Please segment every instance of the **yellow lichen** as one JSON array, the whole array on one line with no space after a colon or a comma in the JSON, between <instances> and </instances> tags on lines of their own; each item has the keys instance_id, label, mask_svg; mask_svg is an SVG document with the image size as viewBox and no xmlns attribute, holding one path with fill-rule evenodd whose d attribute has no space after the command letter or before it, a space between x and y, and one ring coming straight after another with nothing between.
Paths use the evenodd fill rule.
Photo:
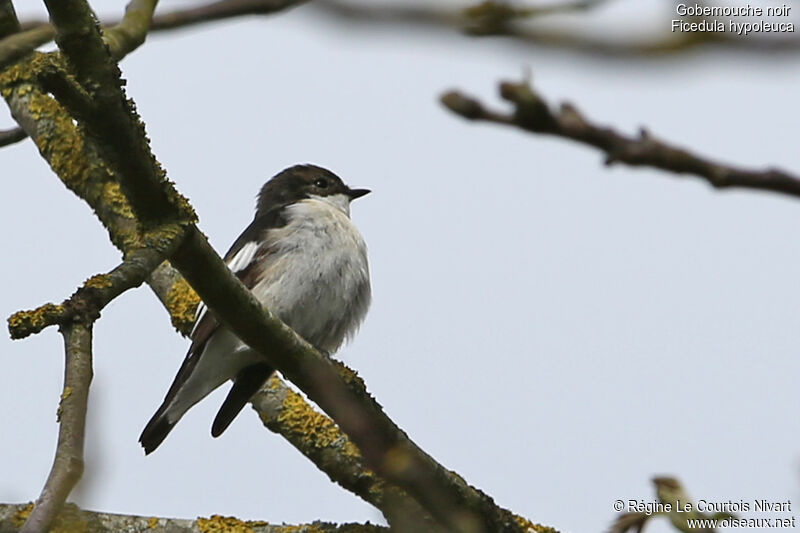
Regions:
<instances>
[{"instance_id":1,"label":"yellow lichen","mask_svg":"<svg viewBox=\"0 0 800 533\"><path fill-rule=\"evenodd\" d=\"M22 527L32 511L35 503L31 502L26 505L14 513L11 519L13 524L18 528Z\"/></svg>"},{"instance_id":2,"label":"yellow lichen","mask_svg":"<svg viewBox=\"0 0 800 533\"><path fill-rule=\"evenodd\" d=\"M56 322L65 312L64 306L49 303L30 311L20 311L11 315L8 319L8 327L13 338L19 338L31 333L33 331L39 331L48 325Z\"/></svg>"},{"instance_id":3,"label":"yellow lichen","mask_svg":"<svg viewBox=\"0 0 800 533\"><path fill-rule=\"evenodd\" d=\"M156 517L150 517L147 522L148 526L148 528L153 529L155 529L159 524L159 519Z\"/></svg>"},{"instance_id":4,"label":"yellow lichen","mask_svg":"<svg viewBox=\"0 0 800 533\"><path fill-rule=\"evenodd\" d=\"M108 181L103 184L101 195L106 204L110 207L112 212L125 218L132 219L134 218L134 214L129 203L127 198L122 191L120 184L114 181Z\"/></svg>"},{"instance_id":5,"label":"yellow lichen","mask_svg":"<svg viewBox=\"0 0 800 533\"><path fill-rule=\"evenodd\" d=\"M225 517L218 515L213 515L209 518L198 518L196 522L197 527L204 533L253 533L253 527L267 525L267 522L253 521L246 522L233 517Z\"/></svg>"},{"instance_id":6,"label":"yellow lichen","mask_svg":"<svg viewBox=\"0 0 800 533\"><path fill-rule=\"evenodd\" d=\"M91 277L85 281L84 286L87 288L94 288L99 289L108 288L112 286L112 282L110 276L107 274L99 274Z\"/></svg>"},{"instance_id":7,"label":"yellow lichen","mask_svg":"<svg viewBox=\"0 0 800 533\"><path fill-rule=\"evenodd\" d=\"M302 436L304 440L312 441L315 447L328 447L344 437L337 426L327 417L313 410L300 395L292 391L288 391L283 403L281 412L277 420L289 433Z\"/></svg>"},{"instance_id":8,"label":"yellow lichen","mask_svg":"<svg viewBox=\"0 0 800 533\"><path fill-rule=\"evenodd\" d=\"M517 523L527 531L531 532L540 533L560 533L557 529L539 524L534 523L527 519L517 515L515 515L515 519Z\"/></svg>"},{"instance_id":9,"label":"yellow lichen","mask_svg":"<svg viewBox=\"0 0 800 533\"><path fill-rule=\"evenodd\" d=\"M169 312L173 326L180 332L185 334L189 332L194 322L195 314L197 307L200 302L200 298L185 279L181 278L173 284L167 294L166 301L166 305Z\"/></svg>"}]
</instances>

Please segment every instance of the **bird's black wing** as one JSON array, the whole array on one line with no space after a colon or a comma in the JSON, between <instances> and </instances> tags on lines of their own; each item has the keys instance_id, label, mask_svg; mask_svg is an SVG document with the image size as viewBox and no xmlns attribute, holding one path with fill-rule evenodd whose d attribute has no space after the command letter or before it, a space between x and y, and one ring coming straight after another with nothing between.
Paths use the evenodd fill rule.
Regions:
<instances>
[{"instance_id":1,"label":"bird's black wing","mask_svg":"<svg viewBox=\"0 0 800 533\"><path fill-rule=\"evenodd\" d=\"M165 413L175 396L194 371L207 343L219 327L219 323L202 302L198 307L194 326L190 336L192 341L185 358L161 405L144 429L139 439L147 454L153 451L166 437L174 425L167 420ZM265 256L269 253L268 246L264 246L264 234L269 229L284 226L287 222L283 212L283 207L278 207L253 220L236 240L226 254L223 260L249 290L257 282L258 261L268 260ZM237 388L236 383L240 380L238 375L234 382L234 389L240 390L244 389L244 384ZM226 427L244 405L243 403L224 426ZM270 375L271 369L262 382Z\"/></svg>"}]
</instances>

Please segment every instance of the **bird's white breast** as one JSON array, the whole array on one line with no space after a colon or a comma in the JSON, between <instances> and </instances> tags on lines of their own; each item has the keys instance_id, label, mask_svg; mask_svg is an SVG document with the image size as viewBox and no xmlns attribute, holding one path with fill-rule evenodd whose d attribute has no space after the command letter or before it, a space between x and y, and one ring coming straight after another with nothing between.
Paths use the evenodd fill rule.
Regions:
<instances>
[{"instance_id":1,"label":"bird's white breast","mask_svg":"<svg viewBox=\"0 0 800 533\"><path fill-rule=\"evenodd\" d=\"M269 309L318 349L333 353L346 338L354 334L365 315L370 301L369 271L366 246L363 238L349 217L349 199L344 194L303 200L286 208L287 224L280 228L267 230L266 243L268 255L252 292Z\"/></svg>"}]
</instances>

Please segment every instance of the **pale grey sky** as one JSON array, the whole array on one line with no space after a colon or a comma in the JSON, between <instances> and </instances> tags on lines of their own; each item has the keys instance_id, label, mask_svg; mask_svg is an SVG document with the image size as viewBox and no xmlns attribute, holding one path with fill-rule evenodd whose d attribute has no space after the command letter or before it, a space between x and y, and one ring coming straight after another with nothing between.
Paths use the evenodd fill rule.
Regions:
<instances>
[{"instance_id":1,"label":"pale grey sky","mask_svg":"<svg viewBox=\"0 0 800 533\"><path fill-rule=\"evenodd\" d=\"M252 218L255 194L264 181L289 164L312 162L328 167L354 186L372 188L373 194L353 204L353 216L369 246L375 300L360 335L338 355L358 370L389 415L425 450L513 511L566 532L602 531L615 517L614 499L654 499L649 480L656 473L680 476L695 498L716 501L762 498L800 502L800 424L797 420L800 330L800 286L798 282L800 203L773 194L715 191L696 180L644 169L605 168L600 155L582 146L494 126L469 124L445 111L436 101L440 92L457 86L497 105L496 80L518 79L529 66L536 86L552 101L571 100L591 118L631 133L644 124L656 135L729 163L800 170L797 136L800 60L702 52L676 60L625 63L511 46L507 42L382 27L369 31L332 24L310 5L275 17L240 20L155 36L121 64L129 92L145 121L157 156L200 214L200 226L221 253ZM222 389L189 412L157 452L145 458L136 439L172 380L187 347L150 291L144 287L115 300L95 327L96 374L91 396L86 478L75 497L87 509L176 517L221 514L278 522L378 520L378 512L337 487L279 437L265 430L249 408L219 440L209 437L211 421L225 393ZM66 298L87 276L114 268L120 257L89 210L57 181L28 141L0 151L6 191L0 198L6 255L1 264L0 315ZM48 472L56 438L55 414L64 363L60 335L53 329L20 342L1 337L0 426L0 502L34 500ZM640 12L644 3L622 1L615 11L598 15L605 21ZM121 13L124 1L93 1L101 13ZM33 0L15 4L27 15L43 11ZM648 1L651 10L670 3ZM4 110L0 126L12 125Z\"/></svg>"}]
</instances>

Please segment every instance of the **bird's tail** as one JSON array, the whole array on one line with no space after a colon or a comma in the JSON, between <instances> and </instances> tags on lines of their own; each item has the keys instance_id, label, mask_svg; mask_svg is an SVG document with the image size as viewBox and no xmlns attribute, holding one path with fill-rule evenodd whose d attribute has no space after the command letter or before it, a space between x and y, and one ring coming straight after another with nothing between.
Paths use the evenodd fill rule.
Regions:
<instances>
[{"instance_id":1,"label":"bird's tail","mask_svg":"<svg viewBox=\"0 0 800 533\"><path fill-rule=\"evenodd\" d=\"M157 448L164 440L169 433L174 427L178 420L170 421L167 416L166 409L167 405L166 401L158 410L146 425L139 438L139 441L144 449L145 454L149 454Z\"/></svg>"},{"instance_id":2,"label":"bird's tail","mask_svg":"<svg viewBox=\"0 0 800 533\"><path fill-rule=\"evenodd\" d=\"M259 391L273 372L273 368L263 362L243 368L235 377L233 385L214 420L211 431L212 437L217 437L222 434L255 393Z\"/></svg>"}]
</instances>

